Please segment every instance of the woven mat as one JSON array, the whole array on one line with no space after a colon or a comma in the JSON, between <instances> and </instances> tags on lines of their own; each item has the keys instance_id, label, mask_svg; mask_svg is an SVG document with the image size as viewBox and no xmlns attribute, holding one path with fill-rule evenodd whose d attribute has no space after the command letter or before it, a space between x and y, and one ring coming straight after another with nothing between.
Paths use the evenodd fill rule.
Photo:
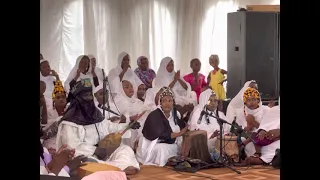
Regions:
<instances>
[{"instance_id":1,"label":"woven mat","mask_svg":"<svg viewBox=\"0 0 320 180\"><path fill-rule=\"evenodd\" d=\"M280 170L274 168L270 166L263 166L241 167L236 167L237 170L241 171L241 174L238 174L231 170L227 168L218 168L202 170L195 173L176 172L169 167L165 167L147 166L142 165L140 171L137 175L131 176L127 176L132 180L151 180L149 179L162 180L164 179L169 180L178 180L182 179L187 180L204 180L208 179L223 180L249 180L247 179L254 180L280 180Z\"/></svg>"}]
</instances>

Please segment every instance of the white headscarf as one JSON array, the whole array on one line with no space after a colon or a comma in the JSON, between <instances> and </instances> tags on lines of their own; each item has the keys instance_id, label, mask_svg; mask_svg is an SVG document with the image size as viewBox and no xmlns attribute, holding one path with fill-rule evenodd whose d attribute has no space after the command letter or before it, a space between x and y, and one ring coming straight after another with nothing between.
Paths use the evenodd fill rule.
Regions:
<instances>
[{"instance_id":1,"label":"white headscarf","mask_svg":"<svg viewBox=\"0 0 320 180\"><path fill-rule=\"evenodd\" d=\"M174 60L170 57L166 57L161 60L160 66L157 72L156 77L154 81L155 81L155 86L160 87L166 87L171 83L174 78L176 72L173 70L171 73L166 70L168 63Z\"/></svg>"},{"instance_id":2,"label":"white headscarf","mask_svg":"<svg viewBox=\"0 0 320 180\"><path fill-rule=\"evenodd\" d=\"M123 114L126 116L130 116L135 115L142 112L147 109L146 105L145 107L142 101L138 99L136 95L137 87L133 86L134 88L134 94L132 97L128 97L125 93L123 89L122 82L121 85L119 89L118 88L118 93L114 100L122 115ZM123 82L125 80L130 82L132 84L133 80L134 82L133 78L123 78Z\"/></svg>"},{"instance_id":3,"label":"white headscarf","mask_svg":"<svg viewBox=\"0 0 320 180\"><path fill-rule=\"evenodd\" d=\"M212 89L208 88L208 89L202 92L199 97L199 107L202 108L209 103L208 102L208 101L212 94L213 96L214 92Z\"/></svg>"},{"instance_id":4,"label":"white headscarf","mask_svg":"<svg viewBox=\"0 0 320 180\"><path fill-rule=\"evenodd\" d=\"M208 135L208 139L210 138L212 134L215 130L219 130L220 127L216 119L217 118L211 117L209 115L210 124L207 124L206 116L204 115L201 120L200 124L198 124L198 120L200 116L202 110L204 110L204 106L207 105L210 98L214 93L215 92L210 89L207 89L200 94L199 99L199 105L195 107L193 111L190 116L189 124L190 124L189 130L193 130L198 129L207 131ZM225 119L225 117L222 112L218 112L220 118ZM216 110L215 108L214 113Z\"/></svg>"},{"instance_id":5,"label":"white headscarf","mask_svg":"<svg viewBox=\"0 0 320 180\"><path fill-rule=\"evenodd\" d=\"M70 90L70 86L69 83L74 79L77 73L77 69L78 70L81 59L85 56L83 55L82 55L77 58L75 66L73 68L69 74L67 79L66 80L64 84L64 87L67 94ZM80 73L80 77L76 80L78 81L82 79L89 79L90 77L92 85L94 85L93 80L93 79L92 75L90 71L89 70L86 74ZM90 65L90 62L89 63Z\"/></svg>"},{"instance_id":6,"label":"white headscarf","mask_svg":"<svg viewBox=\"0 0 320 180\"><path fill-rule=\"evenodd\" d=\"M154 87L147 89L147 90L145 94L146 97L145 98L144 105L148 107L150 107L151 110L155 110L157 107L156 102L155 104L155 99L157 92L162 88L158 87Z\"/></svg>"},{"instance_id":7,"label":"white headscarf","mask_svg":"<svg viewBox=\"0 0 320 180\"><path fill-rule=\"evenodd\" d=\"M264 116L260 124L259 129L263 129L263 130L267 131L275 129L280 129L280 96L279 99L279 105L277 106L272 107Z\"/></svg>"},{"instance_id":8,"label":"white headscarf","mask_svg":"<svg viewBox=\"0 0 320 180\"><path fill-rule=\"evenodd\" d=\"M94 57L96 60L95 72L97 76L100 81L103 81L103 75L102 70L99 66L99 64L95 56L91 54L88 55L88 56L90 60L90 66L88 72L91 72L92 70L91 61ZM107 76L107 74L104 75Z\"/></svg>"},{"instance_id":9,"label":"white headscarf","mask_svg":"<svg viewBox=\"0 0 320 180\"><path fill-rule=\"evenodd\" d=\"M164 87L168 87L169 85L173 80L176 72L173 70L171 73L166 70L167 66L171 60L172 61L173 61L171 57L166 57L161 60L160 66L157 72L156 78L154 79L154 83L155 87L160 88ZM188 86L187 90L184 89L179 82L175 83L175 84L172 89L173 93L174 91L176 103L183 106L183 105L191 103L195 103L193 102L197 100L190 97L192 97L191 88L190 84L185 82L183 78L184 77L179 78L186 83L185 84Z\"/></svg>"},{"instance_id":10,"label":"white headscarf","mask_svg":"<svg viewBox=\"0 0 320 180\"><path fill-rule=\"evenodd\" d=\"M255 82L254 80L249 80L251 81L247 81L244 85L243 87L234 98L230 101L229 105L230 105L234 108L239 108L243 107L243 94L245 90L249 87L250 83Z\"/></svg>"},{"instance_id":11,"label":"white headscarf","mask_svg":"<svg viewBox=\"0 0 320 180\"><path fill-rule=\"evenodd\" d=\"M193 111L191 112L189 122L190 120L190 124L196 125L197 121L198 119L191 118L193 117L193 113L195 112L200 113L197 111L202 111L204 108L206 104L207 106L208 102L208 101L210 97L214 92L212 89L208 88L208 89L202 92L201 93L199 97L199 104L196 106L195 106Z\"/></svg>"},{"instance_id":12,"label":"white headscarf","mask_svg":"<svg viewBox=\"0 0 320 180\"><path fill-rule=\"evenodd\" d=\"M116 68L111 69L108 75L108 79L110 83L110 86L112 93L118 93L118 89L122 88L122 84L120 82L119 76L123 69L122 69L121 65L124 57L128 55L128 53L124 52L123 52L119 54L118 59L118 64ZM125 73L122 79L132 79L132 82L134 87L138 87L140 84L144 84L143 83L130 67ZM114 80L117 79L116 81Z\"/></svg>"}]
</instances>

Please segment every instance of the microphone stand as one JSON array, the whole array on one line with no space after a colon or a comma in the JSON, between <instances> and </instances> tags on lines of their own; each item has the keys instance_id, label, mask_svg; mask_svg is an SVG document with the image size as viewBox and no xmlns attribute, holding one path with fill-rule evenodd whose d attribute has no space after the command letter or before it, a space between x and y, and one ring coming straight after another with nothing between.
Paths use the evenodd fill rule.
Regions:
<instances>
[{"instance_id":1,"label":"microphone stand","mask_svg":"<svg viewBox=\"0 0 320 180\"><path fill-rule=\"evenodd\" d=\"M106 101L106 97L105 99L106 93L106 85L107 79L105 75L104 69L102 69L103 79L103 105L102 103L103 116L105 119L105 112L106 106L105 108Z\"/></svg>"},{"instance_id":2,"label":"microphone stand","mask_svg":"<svg viewBox=\"0 0 320 180\"><path fill-rule=\"evenodd\" d=\"M218 161L218 164L223 165L221 166L226 167L230 169L238 174L241 174L241 172L235 169L228 165L227 164L224 160L223 157L223 152L222 152L223 150L222 143L223 145L222 140L223 136L222 134L223 128L223 123L228 124L232 126L232 124L223 119L220 118L215 116L211 113L206 113L208 112L203 111L203 113L214 118L216 118L217 121L220 127L220 153Z\"/></svg>"}]
</instances>

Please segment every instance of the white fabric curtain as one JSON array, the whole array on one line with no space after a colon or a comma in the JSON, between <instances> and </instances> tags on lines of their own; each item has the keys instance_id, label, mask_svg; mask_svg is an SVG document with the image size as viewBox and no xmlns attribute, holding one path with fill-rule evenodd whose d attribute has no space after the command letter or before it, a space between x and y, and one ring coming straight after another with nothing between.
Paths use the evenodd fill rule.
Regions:
<instances>
[{"instance_id":1,"label":"white fabric curtain","mask_svg":"<svg viewBox=\"0 0 320 180\"><path fill-rule=\"evenodd\" d=\"M49 60L52 68L60 74L62 80L64 80L74 65L77 57L81 54L94 54L100 67L105 69L106 73L111 69L116 66L118 54L122 51L130 53L132 69L137 67L136 60L140 55L144 55L150 58L150 66L157 72L161 59L166 56L171 56L175 61L176 70L180 69L183 74L190 73L189 61L193 58L198 57L202 62L202 67L201 72L206 76L211 69L208 63L208 58L210 54L218 54L220 57L220 66L226 70L227 66L227 13L236 11L240 7L245 7L250 4L280 4L280 0L53 0L41 0L40 17L40 42L41 46L40 52L43 54L44 58Z\"/></svg>"}]
</instances>

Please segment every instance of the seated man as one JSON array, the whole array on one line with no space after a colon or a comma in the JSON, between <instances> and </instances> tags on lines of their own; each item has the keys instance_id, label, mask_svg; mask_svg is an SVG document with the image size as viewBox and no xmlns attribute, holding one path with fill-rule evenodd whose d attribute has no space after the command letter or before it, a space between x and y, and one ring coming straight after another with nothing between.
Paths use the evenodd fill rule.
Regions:
<instances>
[{"instance_id":1,"label":"seated man","mask_svg":"<svg viewBox=\"0 0 320 180\"><path fill-rule=\"evenodd\" d=\"M90 79L83 79L76 84L71 91L74 99L69 106L61 120L58 130L57 139L57 146L58 148L65 144L69 147L75 149L76 155L81 155L88 156L96 160L100 163L103 163L118 167L127 174L135 174L140 169L139 164L136 159L133 150L128 146L121 144L116 149L103 148L97 147L98 143L109 134L115 132L119 132L128 127L129 122L120 124L114 123L104 118L101 113L97 108L94 103L92 92L92 87ZM127 138L131 136L130 131L127 131L123 136L123 138ZM134 124L132 128L136 127Z\"/></svg>"}]
</instances>

